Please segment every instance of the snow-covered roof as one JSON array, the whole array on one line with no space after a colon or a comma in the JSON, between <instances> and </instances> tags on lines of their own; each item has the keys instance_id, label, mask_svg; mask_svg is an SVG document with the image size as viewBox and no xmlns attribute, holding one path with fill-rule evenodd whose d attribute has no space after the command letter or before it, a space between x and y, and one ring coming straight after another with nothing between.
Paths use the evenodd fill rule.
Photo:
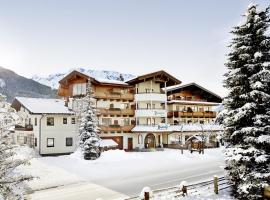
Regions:
<instances>
[{"instance_id":1,"label":"snow-covered roof","mask_svg":"<svg viewBox=\"0 0 270 200\"><path fill-rule=\"evenodd\" d=\"M196 141L201 141L199 142L203 141L203 138L200 136L194 135L196 136L192 136L190 137L185 141L188 141L194 138Z\"/></svg>"},{"instance_id":2,"label":"snow-covered roof","mask_svg":"<svg viewBox=\"0 0 270 200\"><path fill-rule=\"evenodd\" d=\"M113 80L98 78L94 78L95 80L101 83L117 84L122 85L128 85L128 84L122 81L117 80Z\"/></svg>"},{"instance_id":3,"label":"snow-covered roof","mask_svg":"<svg viewBox=\"0 0 270 200\"><path fill-rule=\"evenodd\" d=\"M196 101L182 100L169 100L168 103L176 103L191 104L198 104L203 105L201 104L206 105L213 105L218 106L222 103L211 102L201 101Z\"/></svg>"},{"instance_id":4,"label":"snow-covered roof","mask_svg":"<svg viewBox=\"0 0 270 200\"><path fill-rule=\"evenodd\" d=\"M126 82L118 80L113 80L102 78L96 78L92 76L90 75L92 74L87 73L83 71L84 72L74 69L76 70L74 70L63 76L63 78L58 82L60 83L67 78L72 74L74 73L78 74L82 74L81 75L86 77L87 78L91 78L92 80L98 82L96 83L110 84L123 85L127 86L128 84Z\"/></svg>"},{"instance_id":5,"label":"snow-covered roof","mask_svg":"<svg viewBox=\"0 0 270 200\"><path fill-rule=\"evenodd\" d=\"M114 140L110 139L102 139L100 143L100 147L117 147L118 145Z\"/></svg>"},{"instance_id":6,"label":"snow-covered roof","mask_svg":"<svg viewBox=\"0 0 270 200\"><path fill-rule=\"evenodd\" d=\"M16 97L12 105L16 106L15 105L17 100L22 106L24 106L30 112L34 114L74 114L74 112L68 109L69 108L65 106L65 104L64 100L58 99L48 99L36 98Z\"/></svg>"},{"instance_id":7,"label":"snow-covered roof","mask_svg":"<svg viewBox=\"0 0 270 200\"><path fill-rule=\"evenodd\" d=\"M191 86L195 86L213 95L214 96L218 97L218 98L222 99L222 97L207 89L196 83L193 82L191 83L181 85L183 84L174 85L169 87L166 87L167 92L168 91L172 91L183 88ZM165 90L165 88L162 89Z\"/></svg>"},{"instance_id":8,"label":"snow-covered roof","mask_svg":"<svg viewBox=\"0 0 270 200\"><path fill-rule=\"evenodd\" d=\"M203 131L222 131L223 129L220 125L214 124L183 124L181 125L176 125L166 126L168 127L163 126L161 127L157 125L155 126L142 126L138 125L133 128L132 131L133 132L182 132Z\"/></svg>"}]
</instances>

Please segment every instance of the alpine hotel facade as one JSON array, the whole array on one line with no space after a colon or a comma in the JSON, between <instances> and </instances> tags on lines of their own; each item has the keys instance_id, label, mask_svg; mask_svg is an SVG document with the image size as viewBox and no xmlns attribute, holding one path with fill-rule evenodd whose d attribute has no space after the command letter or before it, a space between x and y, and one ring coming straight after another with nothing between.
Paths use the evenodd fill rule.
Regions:
<instances>
[{"instance_id":1,"label":"alpine hotel facade","mask_svg":"<svg viewBox=\"0 0 270 200\"><path fill-rule=\"evenodd\" d=\"M206 139L206 145L213 146L217 140L217 137L222 130L220 126L214 124L213 121L216 116L215 107L219 106L222 101L221 97L195 83L182 85L181 81L166 72L161 70L156 72L143 75L126 81L119 81L103 80L90 77L86 74L77 71L73 71L64 77L59 83L58 95L63 98L67 107L76 113L80 111L82 106L81 99L86 93L86 88L87 82L90 78L92 84L99 123L101 130L100 137L103 139L112 139L117 143L119 149L132 150L138 148L172 147L177 144L184 144L189 137L196 135L203 135Z\"/></svg>"}]
</instances>

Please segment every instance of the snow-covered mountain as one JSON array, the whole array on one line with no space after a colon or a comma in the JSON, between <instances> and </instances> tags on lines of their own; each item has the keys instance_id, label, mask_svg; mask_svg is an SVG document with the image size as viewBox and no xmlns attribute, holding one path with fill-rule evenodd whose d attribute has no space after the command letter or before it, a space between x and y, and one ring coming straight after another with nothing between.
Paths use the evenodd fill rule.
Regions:
<instances>
[{"instance_id":1,"label":"snow-covered mountain","mask_svg":"<svg viewBox=\"0 0 270 200\"><path fill-rule=\"evenodd\" d=\"M67 74L74 70L76 70L86 74L94 78L104 79L115 80L119 80L119 78L121 73L123 77L125 81L126 80L136 77L134 75L130 74L122 74L122 73L114 71L98 70L96 70L81 68L70 69L67 73L61 73L51 74L45 77L37 75L34 75L32 78L33 80L38 82L42 84L50 87L54 89L57 89L59 84L58 82Z\"/></svg>"}]
</instances>

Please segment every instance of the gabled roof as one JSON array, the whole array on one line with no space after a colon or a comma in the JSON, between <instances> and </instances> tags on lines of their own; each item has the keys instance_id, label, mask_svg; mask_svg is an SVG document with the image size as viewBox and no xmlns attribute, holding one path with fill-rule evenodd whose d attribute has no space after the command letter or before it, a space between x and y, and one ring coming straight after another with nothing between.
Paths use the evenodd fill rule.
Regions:
<instances>
[{"instance_id":1,"label":"gabled roof","mask_svg":"<svg viewBox=\"0 0 270 200\"><path fill-rule=\"evenodd\" d=\"M186 140L186 142L190 140L193 140L201 142L204 141L205 138L201 137L203 136L194 135L190 137Z\"/></svg>"},{"instance_id":2,"label":"gabled roof","mask_svg":"<svg viewBox=\"0 0 270 200\"><path fill-rule=\"evenodd\" d=\"M84 73L82 73L76 70L74 70L64 76L60 81L59 79L59 83L62 84L64 84L69 80L75 77L76 79L76 76L82 77L86 79L86 80L90 78L92 82L93 81L95 80L93 78L89 76Z\"/></svg>"},{"instance_id":3,"label":"gabled roof","mask_svg":"<svg viewBox=\"0 0 270 200\"><path fill-rule=\"evenodd\" d=\"M207 89L194 82L190 83L181 85L182 84L180 84L172 86L166 88L167 92L174 91L180 89L186 88L192 86L194 86L202 90L203 90L208 93L220 99L221 101L222 99L222 97ZM164 91L164 88L163 89Z\"/></svg>"},{"instance_id":4,"label":"gabled roof","mask_svg":"<svg viewBox=\"0 0 270 200\"><path fill-rule=\"evenodd\" d=\"M171 75L163 70L159 70L161 71L158 71L146 74L139 76L136 77L125 82L129 84L134 84L142 82L148 79L149 79L153 78L157 76L161 76L166 78L168 82L167 81L167 86L178 84L182 83L181 82L181 81Z\"/></svg>"},{"instance_id":5,"label":"gabled roof","mask_svg":"<svg viewBox=\"0 0 270 200\"><path fill-rule=\"evenodd\" d=\"M36 98L16 97L13 102L11 106L17 110L18 111L22 106L26 108L31 114L68 114L70 115L75 114L74 112L68 109L69 108L65 106L65 104L64 100L60 99L48 99Z\"/></svg>"},{"instance_id":6,"label":"gabled roof","mask_svg":"<svg viewBox=\"0 0 270 200\"><path fill-rule=\"evenodd\" d=\"M85 78L86 80L90 78L92 83L96 84L107 85L113 85L124 86L128 86L128 84L122 81L115 80L103 79L98 78L94 78L85 73L77 71L78 70L73 70L73 71L69 73L65 76L59 81L60 84L64 84L65 85L68 81L69 80L77 76Z\"/></svg>"}]
</instances>

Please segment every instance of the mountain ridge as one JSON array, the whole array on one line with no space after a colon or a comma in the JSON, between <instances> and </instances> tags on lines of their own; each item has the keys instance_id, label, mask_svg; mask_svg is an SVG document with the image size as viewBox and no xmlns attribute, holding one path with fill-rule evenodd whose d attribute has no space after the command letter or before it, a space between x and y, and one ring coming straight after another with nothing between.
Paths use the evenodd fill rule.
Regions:
<instances>
[{"instance_id":1,"label":"mountain ridge","mask_svg":"<svg viewBox=\"0 0 270 200\"><path fill-rule=\"evenodd\" d=\"M40 83L17 74L13 71L0 66L0 93L1 93L7 97L7 101L10 102L17 96L28 97L51 98L57 98L57 91L51 88Z\"/></svg>"},{"instance_id":2,"label":"mountain ridge","mask_svg":"<svg viewBox=\"0 0 270 200\"><path fill-rule=\"evenodd\" d=\"M97 70L82 68L72 68L65 73L59 73L49 74L48 76L44 76L36 75L32 76L31 79L38 82L42 84L50 87L53 89L57 89L59 84L58 85L59 80L60 80L64 77L69 73L74 70L76 70L82 73L84 73L94 78L98 78L112 80L120 80L120 75L122 75L125 81L126 80L136 77L134 75L130 74L126 74L115 71L103 70Z\"/></svg>"}]
</instances>

